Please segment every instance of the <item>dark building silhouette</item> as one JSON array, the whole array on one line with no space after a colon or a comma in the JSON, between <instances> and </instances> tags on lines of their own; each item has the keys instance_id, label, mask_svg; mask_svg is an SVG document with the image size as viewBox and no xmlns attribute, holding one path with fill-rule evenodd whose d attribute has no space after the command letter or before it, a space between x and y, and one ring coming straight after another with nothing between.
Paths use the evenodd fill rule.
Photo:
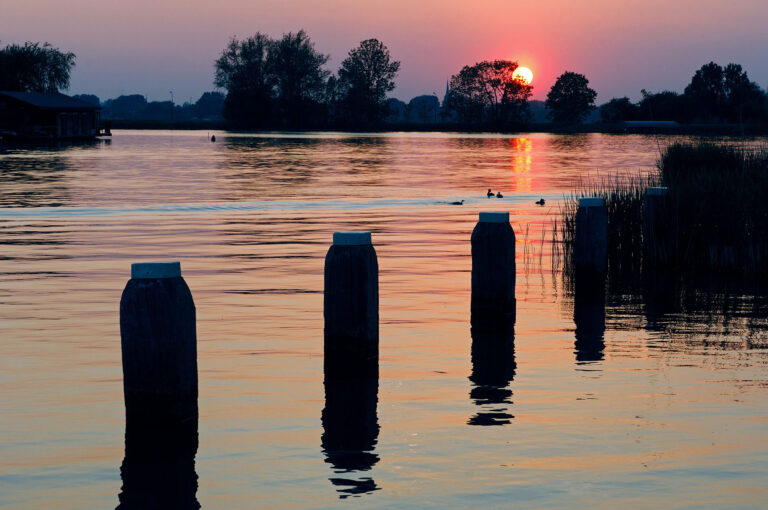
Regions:
<instances>
[{"instance_id":1,"label":"dark building silhouette","mask_svg":"<svg viewBox=\"0 0 768 510\"><path fill-rule=\"evenodd\" d=\"M24 92L0 91L0 134L3 138L42 139L82 139L93 138L99 134L100 114L101 107L93 104L58 93Z\"/></svg>"}]
</instances>

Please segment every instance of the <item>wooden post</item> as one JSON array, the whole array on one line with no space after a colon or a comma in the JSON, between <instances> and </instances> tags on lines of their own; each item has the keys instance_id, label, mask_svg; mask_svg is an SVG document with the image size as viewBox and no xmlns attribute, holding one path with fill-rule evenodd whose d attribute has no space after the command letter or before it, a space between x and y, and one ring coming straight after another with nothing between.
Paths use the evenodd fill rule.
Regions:
<instances>
[{"instance_id":1,"label":"wooden post","mask_svg":"<svg viewBox=\"0 0 768 510\"><path fill-rule=\"evenodd\" d=\"M593 279L597 280L604 279L607 269L607 214L604 199L600 198L581 198L579 202L576 218L576 224L574 254L574 265L577 279L588 280Z\"/></svg>"},{"instance_id":2,"label":"wooden post","mask_svg":"<svg viewBox=\"0 0 768 510\"><path fill-rule=\"evenodd\" d=\"M140 263L132 265L131 279L125 287L120 304L120 323L127 427L136 426L180 427L193 422L196 434L198 412L198 389L196 347L196 326L195 307L190 291L181 275L180 262L163 263Z\"/></svg>"},{"instance_id":3,"label":"wooden post","mask_svg":"<svg viewBox=\"0 0 768 510\"><path fill-rule=\"evenodd\" d=\"M660 220L663 220L665 203L668 191L667 187L652 187L647 189L643 202L642 212L643 220L642 226L643 244L645 257L645 261L651 266L662 265L668 262L668 258L663 240L668 229L664 226Z\"/></svg>"},{"instance_id":4,"label":"wooden post","mask_svg":"<svg viewBox=\"0 0 768 510\"><path fill-rule=\"evenodd\" d=\"M325 259L324 310L324 367L325 407L322 413L323 434L321 440L326 459L337 472L367 471L379 461L375 451L379 428L377 417L379 321L378 306L378 265L376 253L372 245L370 232L336 232ZM369 477L359 480L336 475L331 481L340 493L362 493L377 490L375 482Z\"/></svg>"},{"instance_id":5,"label":"wooden post","mask_svg":"<svg viewBox=\"0 0 768 510\"><path fill-rule=\"evenodd\" d=\"M490 317L495 320L502 316L511 317L514 323L515 309L515 280L516 276L515 255L515 234L509 222L509 212L480 212L478 221L471 235L472 267L471 278L471 311L473 325L485 317Z\"/></svg>"},{"instance_id":6,"label":"wooden post","mask_svg":"<svg viewBox=\"0 0 768 510\"><path fill-rule=\"evenodd\" d=\"M325 260L324 295L324 361L326 378L349 377L355 372L359 375L366 376L378 371L379 318L378 267L376 253L372 245L370 232L335 232L333 236L333 244L328 251Z\"/></svg>"}]
</instances>

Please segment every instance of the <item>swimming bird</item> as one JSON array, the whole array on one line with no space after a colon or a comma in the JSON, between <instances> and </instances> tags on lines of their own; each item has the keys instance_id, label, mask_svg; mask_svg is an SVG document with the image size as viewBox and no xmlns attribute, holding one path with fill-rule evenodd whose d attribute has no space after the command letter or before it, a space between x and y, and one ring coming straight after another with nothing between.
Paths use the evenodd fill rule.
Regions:
<instances>
[{"instance_id":1,"label":"swimming bird","mask_svg":"<svg viewBox=\"0 0 768 510\"><path fill-rule=\"evenodd\" d=\"M545 204L545 201L542 197L540 200L535 202L537 205L542 206Z\"/></svg>"},{"instance_id":2,"label":"swimming bird","mask_svg":"<svg viewBox=\"0 0 768 510\"><path fill-rule=\"evenodd\" d=\"M496 194L496 198L503 198L503 194L502 196L501 192L499 192Z\"/></svg>"},{"instance_id":3,"label":"swimming bird","mask_svg":"<svg viewBox=\"0 0 768 510\"><path fill-rule=\"evenodd\" d=\"M494 195L494 193L490 190L492 189L488 189L487 196L489 198L493 197Z\"/></svg>"},{"instance_id":4,"label":"swimming bird","mask_svg":"<svg viewBox=\"0 0 768 510\"><path fill-rule=\"evenodd\" d=\"M451 201L450 205L463 205L464 200L460 200L462 201L452 202Z\"/></svg>"}]
</instances>

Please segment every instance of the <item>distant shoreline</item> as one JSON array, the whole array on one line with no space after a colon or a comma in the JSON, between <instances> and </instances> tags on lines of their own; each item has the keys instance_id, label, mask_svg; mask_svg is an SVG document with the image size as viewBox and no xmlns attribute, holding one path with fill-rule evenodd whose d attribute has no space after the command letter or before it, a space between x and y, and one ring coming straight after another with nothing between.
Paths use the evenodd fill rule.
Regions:
<instances>
[{"instance_id":1,"label":"distant shoreline","mask_svg":"<svg viewBox=\"0 0 768 510\"><path fill-rule=\"evenodd\" d=\"M397 124L385 124L376 128L356 129L340 126L310 129L300 129L284 128L283 131L300 132L434 132L455 132L509 134L530 133L574 134L589 133L622 134L702 135L721 136L753 136L768 135L768 128L759 126L743 126L732 124L683 124L669 128L627 128L620 124L609 124L597 123L566 126L549 123L532 123L521 125L514 129L500 131L488 129L484 127L464 125L453 123L399 123ZM282 131L276 128L252 130L229 129L224 121L188 121L176 122L145 120L110 120L112 129L159 130L210 130L240 132L261 132Z\"/></svg>"}]
</instances>

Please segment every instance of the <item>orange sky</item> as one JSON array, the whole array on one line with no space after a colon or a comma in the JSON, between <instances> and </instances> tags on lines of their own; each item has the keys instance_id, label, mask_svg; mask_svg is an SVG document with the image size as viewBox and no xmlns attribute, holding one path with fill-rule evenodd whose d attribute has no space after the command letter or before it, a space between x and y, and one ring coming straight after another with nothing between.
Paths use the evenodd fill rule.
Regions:
<instances>
[{"instance_id":1,"label":"orange sky","mask_svg":"<svg viewBox=\"0 0 768 510\"><path fill-rule=\"evenodd\" d=\"M534 98L542 99L558 75L567 69L586 74L602 101L625 94L636 99L641 88L682 90L695 70L708 61L741 63L760 86L768 86L768 63L760 55L768 45L768 31L763 28L768 15L768 3L764 0L628 0L541 0L534 2L503 0L386 0L133 0L129 1L105 0L0 0L0 39L1 43L46 40L61 48L76 52L78 58L70 93L92 92L104 99L126 93L143 93L151 100L168 100L172 89L177 102L198 97L203 91L212 89L213 62L230 36L246 37L259 30L278 37L282 32L306 29L320 51L330 54L329 68L335 70L348 51L364 38L378 37L402 63L394 96L407 100L416 95L436 92L442 99L446 79L464 65L485 59L515 59L534 71Z\"/></svg>"}]
</instances>

